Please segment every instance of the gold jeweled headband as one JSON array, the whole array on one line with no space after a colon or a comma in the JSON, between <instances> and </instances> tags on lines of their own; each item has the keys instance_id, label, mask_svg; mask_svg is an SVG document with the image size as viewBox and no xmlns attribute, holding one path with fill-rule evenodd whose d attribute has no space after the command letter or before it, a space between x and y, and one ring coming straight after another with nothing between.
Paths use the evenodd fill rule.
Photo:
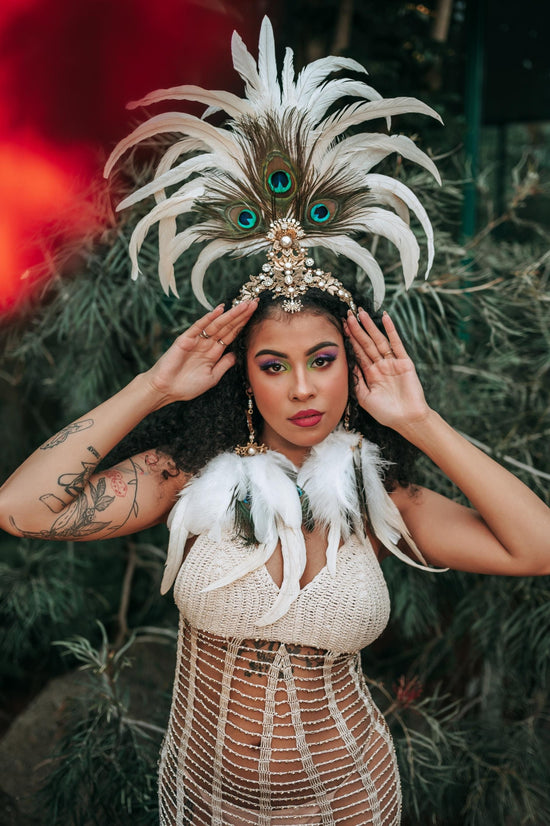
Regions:
<instances>
[{"instance_id":1,"label":"gold jeweled headband","mask_svg":"<svg viewBox=\"0 0 550 826\"><path fill-rule=\"evenodd\" d=\"M233 301L233 305L255 298L265 291L270 291L274 300L283 297L282 307L286 312L293 313L300 312L303 306L300 297L310 289L315 288L328 293L349 305L351 310L356 314L356 307L352 297L339 280L315 266L315 260L308 256L308 250L300 245L299 241L305 234L299 222L294 217L273 221L267 234L267 239L272 242L267 254L268 261L262 266L262 272L256 276L251 276L249 281L242 286L238 297Z\"/></svg>"}]
</instances>

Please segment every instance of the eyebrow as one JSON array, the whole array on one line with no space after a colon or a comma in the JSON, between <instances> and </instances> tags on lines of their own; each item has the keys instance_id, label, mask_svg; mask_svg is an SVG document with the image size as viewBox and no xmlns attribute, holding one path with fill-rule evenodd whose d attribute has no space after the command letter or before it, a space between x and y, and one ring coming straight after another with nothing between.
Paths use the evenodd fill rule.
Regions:
<instances>
[{"instance_id":1,"label":"eyebrow","mask_svg":"<svg viewBox=\"0 0 550 826\"><path fill-rule=\"evenodd\" d=\"M308 356L312 354L318 350L324 347L336 347L340 346L335 342L329 341L325 341L318 344L307 350L305 355ZM257 352L254 357L257 358L264 355L271 355L276 356L282 358L288 358L288 354L273 350L268 349L264 349Z\"/></svg>"}]
</instances>

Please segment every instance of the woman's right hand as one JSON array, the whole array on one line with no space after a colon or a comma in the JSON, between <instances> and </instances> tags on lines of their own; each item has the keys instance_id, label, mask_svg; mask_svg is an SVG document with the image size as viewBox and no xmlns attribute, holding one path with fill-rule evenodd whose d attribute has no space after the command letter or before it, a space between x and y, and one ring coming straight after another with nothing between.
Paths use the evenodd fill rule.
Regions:
<instances>
[{"instance_id":1,"label":"woman's right hand","mask_svg":"<svg viewBox=\"0 0 550 826\"><path fill-rule=\"evenodd\" d=\"M175 401L185 401L195 398L215 386L223 375L235 362L235 354L226 352L226 347L231 344L250 318L257 307L257 301L243 302L224 312L222 304L205 315L179 336L152 368L143 374L159 398L157 408Z\"/></svg>"}]
</instances>

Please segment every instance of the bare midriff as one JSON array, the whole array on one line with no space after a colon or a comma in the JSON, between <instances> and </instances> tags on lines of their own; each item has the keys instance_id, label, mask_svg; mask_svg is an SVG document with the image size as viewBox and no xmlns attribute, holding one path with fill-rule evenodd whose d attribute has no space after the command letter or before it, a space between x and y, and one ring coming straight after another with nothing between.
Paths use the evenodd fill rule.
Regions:
<instances>
[{"instance_id":1,"label":"bare midriff","mask_svg":"<svg viewBox=\"0 0 550 826\"><path fill-rule=\"evenodd\" d=\"M221 779L225 798L236 804L246 806L259 794L263 782L268 778L272 805L286 805L311 800L311 773L304 765L304 748L310 756L314 772L319 774L327 791L337 788L345 775L355 770L348 744L342 734L342 723L357 750L367 757L369 740L373 733L371 715L350 668L350 655L330 656L328 651L300 645L284 645L271 641L241 640L232 662L227 708L221 709L222 685L227 676L228 641L202 632L197 653L193 716L194 735L187 741L186 769L196 784L208 787L212 780L212 769L218 756L221 760ZM327 694L327 680L341 718L339 726L330 710ZM176 707L174 722L183 729L186 716ZM187 671L186 664L181 662L181 676Z\"/></svg>"}]
</instances>

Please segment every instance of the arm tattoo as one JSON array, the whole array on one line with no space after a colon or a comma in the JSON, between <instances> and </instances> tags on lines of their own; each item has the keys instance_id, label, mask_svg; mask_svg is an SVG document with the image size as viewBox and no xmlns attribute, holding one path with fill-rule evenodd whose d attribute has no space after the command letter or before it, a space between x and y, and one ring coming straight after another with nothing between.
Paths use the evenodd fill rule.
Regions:
<instances>
[{"instance_id":1,"label":"arm tattoo","mask_svg":"<svg viewBox=\"0 0 550 826\"><path fill-rule=\"evenodd\" d=\"M66 492L75 497L73 502L68 506L52 493L45 494L39 498L53 513L60 513L49 529L36 532L21 531L10 515L10 522L24 537L42 539L55 539L88 537L93 538L94 534L105 532L104 536L107 537L121 529L132 516L137 517L139 510L137 499L138 489L138 475L144 471L134 460L130 458L128 472L132 475L126 484L133 493L128 509L122 522L113 525L112 521L98 518L98 514L103 513L116 498L106 494L106 476L100 476L95 485L90 481L86 481L86 477L90 475L89 467L96 467L83 462L83 471L79 474L65 474L59 477L58 484L64 488Z\"/></svg>"},{"instance_id":2,"label":"arm tattoo","mask_svg":"<svg viewBox=\"0 0 550 826\"><path fill-rule=\"evenodd\" d=\"M94 425L94 419L84 419L70 424L61 430L40 446L41 451L53 448L65 442L70 435L77 432L88 429Z\"/></svg>"}]
</instances>

